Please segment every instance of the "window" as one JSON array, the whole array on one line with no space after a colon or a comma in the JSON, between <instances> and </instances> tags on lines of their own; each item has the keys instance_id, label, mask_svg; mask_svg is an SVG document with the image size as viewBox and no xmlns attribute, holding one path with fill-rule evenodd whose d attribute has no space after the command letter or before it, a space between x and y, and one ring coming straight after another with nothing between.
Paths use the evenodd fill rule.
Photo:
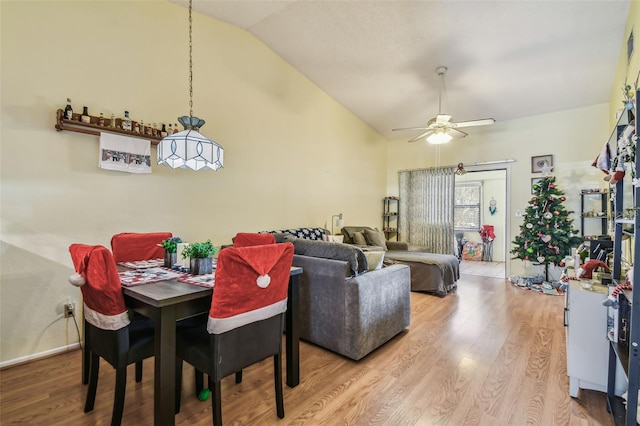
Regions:
<instances>
[{"instance_id":1,"label":"window","mask_svg":"<svg viewBox=\"0 0 640 426\"><path fill-rule=\"evenodd\" d=\"M481 202L482 184L479 182L467 182L456 184L455 189L454 220L454 226L456 230L465 231L479 231L481 220Z\"/></svg>"}]
</instances>

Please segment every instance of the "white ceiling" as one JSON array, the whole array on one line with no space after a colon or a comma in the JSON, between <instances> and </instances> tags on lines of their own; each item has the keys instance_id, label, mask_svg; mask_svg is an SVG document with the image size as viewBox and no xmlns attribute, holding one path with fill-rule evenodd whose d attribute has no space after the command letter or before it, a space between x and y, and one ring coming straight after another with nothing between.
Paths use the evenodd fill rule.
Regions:
<instances>
[{"instance_id":1,"label":"white ceiling","mask_svg":"<svg viewBox=\"0 0 640 426\"><path fill-rule=\"evenodd\" d=\"M324 1L320 0L276 1L216 1L194 0L193 10L245 29L264 43L327 93L384 136L391 138L416 136L418 132L391 132L391 128L421 126L438 112L438 97L441 81L434 71L438 65L448 66L442 109L457 122L493 116L498 122L529 116L576 108L608 102L623 40L630 0L593 1L589 0L415 1ZM185 0L169 0L186 7Z\"/></svg>"}]
</instances>

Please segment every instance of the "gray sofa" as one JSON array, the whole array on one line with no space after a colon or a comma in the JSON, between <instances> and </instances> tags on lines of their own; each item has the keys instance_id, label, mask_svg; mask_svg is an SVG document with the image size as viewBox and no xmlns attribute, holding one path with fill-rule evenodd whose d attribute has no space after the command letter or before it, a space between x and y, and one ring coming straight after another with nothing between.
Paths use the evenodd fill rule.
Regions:
<instances>
[{"instance_id":1,"label":"gray sofa","mask_svg":"<svg viewBox=\"0 0 640 426\"><path fill-rule=\"evenodd\" d=\"M404 330L410 324L410 269L405 265L393 265L376 270L353 274L349 261L295 254L292 264L303 268L299 291L299 314L300 338L355 360L359 360ZM328 245L337 243L318 243Z\"/></svg>"},{"instance_id":2,"label":"gray sofa","mask_svg":"<svg viewBox=\"0 0 640 426\"><path fill-rule=\"evenodd\" d=\"M289 241L293 243L295 250L293 265L303 268L299 290L299 331L302 339L355 360L359 360L404 330L410 324L410 269L404 265L397 265L376 269L369 262L363 250L352 245L320 241L326 232L321 228L297 228L288 230L272 231L277 242Z\"/></svg>"},{"instance_id":3,"label":"gray sofa","mask_svg":"<svg viewBox=\"0 0 640 426\"><path fill-rule=\"evenodd\" d=\"M413 245L404 242L384 241L384 236L380 237L382 241L368 241L365 234L374 235L370 232L366 234L365 230L373 231L373 228L362 226L346 226L341 229L344 236L344 243L349 244L365 243L357 246L364 250L385 250L385 265L400 264L408 265L411 269L411 290L425 292L443 297L457 288L457 281L460 276L458 258L454 255L432 253L425 247ZM356 235L357 232L364 235Z\"/></svg>"}]
</instances>

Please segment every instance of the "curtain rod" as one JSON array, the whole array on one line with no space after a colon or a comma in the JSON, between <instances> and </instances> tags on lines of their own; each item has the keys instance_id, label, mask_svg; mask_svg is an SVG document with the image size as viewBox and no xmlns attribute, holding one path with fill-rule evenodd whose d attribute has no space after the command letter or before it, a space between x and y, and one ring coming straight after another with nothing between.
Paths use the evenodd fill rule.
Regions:
<instances>
[{"instance_id":1,"label":"curtain rod","mask_svg":"<svg viewBox=\"0 0 640 426\"><path fill-rule=\"evenodd\" d=\"M470 166L474 166L491 165L496 164L511 163L517 161L514 159L505 159L503 160L497 160L481 162L476 162L468 164L462 163L463 165L468 167ZM428 168L418 169L411 169L399 170L398 173L402 172L417 171L437 169L453 168L457 168L459 165L451 165L449 166L441 166Z\"/></svg>"}]
</instances>

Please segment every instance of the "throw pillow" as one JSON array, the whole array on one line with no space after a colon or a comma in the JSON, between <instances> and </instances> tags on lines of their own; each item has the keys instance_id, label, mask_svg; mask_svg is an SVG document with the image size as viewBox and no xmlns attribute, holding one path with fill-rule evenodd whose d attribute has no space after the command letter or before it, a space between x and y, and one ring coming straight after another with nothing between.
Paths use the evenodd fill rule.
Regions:
<instances>
[{"instance_id":1,"label":"throw pillow","mask_svg":"<svg viewBox=\"0 0 640 426\"><path fill-rule=\"evenodd\" d=\"M368 251L363 253L366 257L368 262L368 266L367 270L370 271L382 268L382 265L384 260L385 252L383 251Z\"/></svg>"},{"instance_id":2,"label":"throw pillow","mask_svg":"<svg viewBox=\"0 0 640 426\"><path fill-rule=\"evenodd\" d=\"M363 232L354 232L353 235L353 243L357 245L367 245L367 241Z\"/></svg>"},{"instance_id":3,"label":"throw pillow","mask_svg":"<svg viewBox=\"0 0 640 426\"><path fill-rule=\"evenodd\" d=\"M382 247L386 251L387 249L386 240L383 232L376 229L375 230L365 229L364 232L365 237L368 244Z\"/></svg>"}]
</instances>

